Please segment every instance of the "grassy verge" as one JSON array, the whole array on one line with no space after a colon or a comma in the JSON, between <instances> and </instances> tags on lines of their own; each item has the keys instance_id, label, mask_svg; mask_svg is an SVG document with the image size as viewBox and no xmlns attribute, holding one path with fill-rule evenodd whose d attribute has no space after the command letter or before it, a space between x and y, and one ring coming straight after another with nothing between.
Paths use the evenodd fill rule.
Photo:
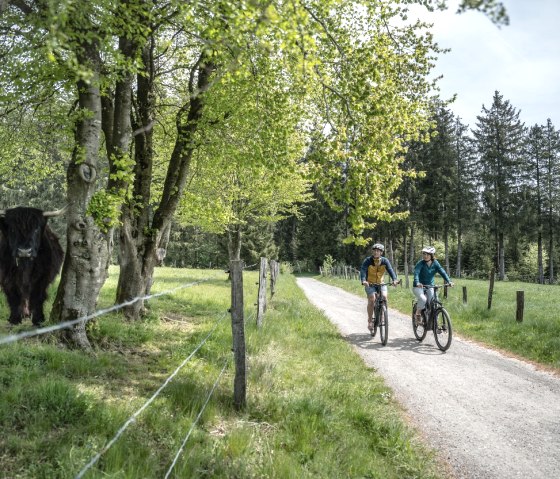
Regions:
<instances>
[{"instance_id":1,"label":"grassy verge","mask_svg":"<svg viewBox=\"0 0 560 479\"><path fill-rule=\"evenodd\" d=\"M495 282L492 306L488 311L488 282L476 280L457 280L454 288L448 289L448 298L443 300L443 292L440 296L450 313L455 332L461 335L507 351L549 367L560 373L560 287L555 285L541 285L517 282ZM406 314L410 314L413 293L405 288L389 289L389 298L390 306ZM363 288L358 281L329 277L316 278L359 295L364 295ZM516 321L516 291L524 291L525 302L523 323ZM467 288L467 304L463 304L463 285Z\"/></svg>"},{"instance_id":2,"label":"grassy verge","mask_svg":"<svg viewBox=\"0 0 560 479\"><path fill-rule=\"evenodd\" d=\"M207 342L89 472L85 478L163 478L185 436L202 407L224 363L231 355L231 327L227 311L230 299L229 284L221 271L174 270L161 268L152 292L165 290L204 277L208 282L152 301L146 319L130 324L117 314L101 317L90 328L96 352L92 355L65 349L54 336L35 338L0 347L0 478L73 478L114 435L128 418L143 405L212 329L216 328ZM367 368L327 319L308 303L290 275L280 275L277 294L269 305L263 327L257 330L252 312L256 296L257 272L245 272L247 324L246 331L248 362L247 409L239 414L232 405L233 371L231 365L220 381L170 477L181 478L441 478L431 453L422 446L401 418L401 412L380 378ZM114 296L115 280L113 276L101 294L100 307L109 306ZM4 319L0 327L1 335L9 333ZM7 317L6 307L0 303L0 317ZM28 323L9 332L30 328Z\"/></svg>"}]
</instances>

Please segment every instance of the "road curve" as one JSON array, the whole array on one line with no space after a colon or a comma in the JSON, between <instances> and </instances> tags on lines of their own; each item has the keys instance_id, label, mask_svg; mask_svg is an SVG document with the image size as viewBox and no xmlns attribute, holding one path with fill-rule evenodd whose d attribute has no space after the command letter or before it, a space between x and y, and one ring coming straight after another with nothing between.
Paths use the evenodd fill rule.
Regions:
<instances>
[{"instance_id":1,"label":"road curve","mask_svg":"<svg viewBox=\"0 0 560 479\"><path fill-rule=\"evenodd\" d=\"M310 278L298 278L297 282L312 304L321 310L338 328L341 333L356 349L367 365L375 368L394 392L397 399L408 412L411 419L440 457L450 465L456 479L509 479L513 478L540 479L560 478L560 378L537 369L532 365L455 337L450 349L444 353L437 349L431 331L421 344L414 337L409 316L390 309L389 340L386 346L381 346L378 335L372 339L367 330L366 299Z\"/></svg>"}]
</instances>

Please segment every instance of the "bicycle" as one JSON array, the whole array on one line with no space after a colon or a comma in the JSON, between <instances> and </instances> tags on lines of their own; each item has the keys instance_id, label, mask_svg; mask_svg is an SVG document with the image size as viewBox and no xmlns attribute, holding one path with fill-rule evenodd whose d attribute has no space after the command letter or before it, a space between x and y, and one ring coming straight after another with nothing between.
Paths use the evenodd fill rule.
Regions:
<instances>
[{"instance_id":1,"label":"bicycle","mask_svg":"<svg viewBox=\"0 0 560 479\"><path fill-rule=\"evenodd\" d=\"M373 329L370 336L375 337L378 328L379 326L380 334L381 344L386 346L388 338L388 322L389 324L387 301L381 292L381 286L390 285L394 283L368 283L369 287L377 287L377 295L374 307L374 320ZM401 280L397 283L400 284Z\"/></svg>"},{"instance_id":2,"label":"bicycle","mask_svg":"<svg viewBox=\"0 0 560 479\"><path fill-rule=\"evenodd\" d=\"M426 304L426 308L421 311L421 322L417 323L415 316L417 307L417 299L413 300L412 307L412 322L414 335L418 341L423 341L425 338L429 329L433 331L436 344L441 351L445 351L450 347L452 339L452 326L449 314L445 309L438 297L438 289L446 286L450 286L449 284L442 285L427 285L423 286L425 290L430 288L435 291L430 301Z\"/></svg>"}]
</instances>

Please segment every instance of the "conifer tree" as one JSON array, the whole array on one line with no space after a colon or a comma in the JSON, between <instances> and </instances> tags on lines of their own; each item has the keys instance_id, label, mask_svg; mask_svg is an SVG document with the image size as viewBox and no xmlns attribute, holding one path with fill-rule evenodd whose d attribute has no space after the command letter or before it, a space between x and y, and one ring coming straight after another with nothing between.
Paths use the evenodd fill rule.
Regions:
<instances>
[{"instance_id":1,"label":"conifer tree","mask_svg":"<svg viewBox=\"0 0 560 479\"><path fill-rule=\"evenodd\" d=\"M527 139L527 167L525 171L526 175L528 191L532 193L532 206L536 213L534 229L536 230L537 238L537 280L539 284L544 284L543 251L543 224L544 220L543 213L543 201L545 194L545 181L546 169L544 132L543 127L536 124L530 128Z\"/></svg>"},{"instance_id":2,"label":"conifer tree","mask_svg":"<svg viewBox=\"0 0 560 479\"><path fill-rule=\"evenodd\" d=\"M476 212L476 198L475 167L476 157L472 140L466 133L467 128L458 117L454 124L453 140L454 142L454 154L456 167L455 182L455 211L457 243L457 251L455 276L461 278L463 249L463 240L466 225L471 225Z\"/></svg>"},{"instance_id":3,"label":"conifer tree","mask_svg":"<svg viewBox=\"0 0 560 479\"><path fill-rule=\"evenodd\" d=\"M481 183L483 188L482 201L495 243L494 260L500 281L505 279L505 244L507 231L511 229L517 220L516 215L520 202L520 192L522 184L520 180L521 164L525 133L525 127L519 118L519 113L497 90L493 97L492 105L487 109L483 104L481 115L477 116L477 123L476 128L473 132L476 140L476 145L479 155L478 170Z\"/></svg>"},{"instance_id":4,"label":"conifer tree","mask_svg":"<svg viewBox=\"0 0 560 479\"><path fill-rule=\"evenodd\" d=\"M544 190L543 207L544 213L543 213L548 239L548 279L551 284L554 280L554 260L555 226L558 222L560 211L558 200L560 193L560 131L555 129L549 118L546 125L542 129L543 136L544 172L543 184Z\"/></svg>"}]
</instances>

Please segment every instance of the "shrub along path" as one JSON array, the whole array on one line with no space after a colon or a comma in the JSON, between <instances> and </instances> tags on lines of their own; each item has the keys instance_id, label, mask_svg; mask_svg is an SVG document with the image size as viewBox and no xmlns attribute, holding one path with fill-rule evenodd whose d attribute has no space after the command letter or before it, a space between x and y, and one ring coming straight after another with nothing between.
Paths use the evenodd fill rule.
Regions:
<instances>
[{"instance_id":1,"label":"shrub along path","mask_svg":"<svg viewBox=\"0 0 560 479\"><path fill-rule=\"evenodd\" d=\"M421 344L414 337L409 316L390 309L389 340L386 346L382 346L378 336L372 339L366 327L366 299L310 278L297 278L298 284L312 303L326 314L369 366L375 368L385 379L409 414L410 418L421 431L442 460L449 463L457 478L474 479L530 478L535 479L556 477L560 468L560 377L538 370L532 365L455 337L449 350L443 353L437 349L431 331Z\"/></svg>"}]
</instances>

